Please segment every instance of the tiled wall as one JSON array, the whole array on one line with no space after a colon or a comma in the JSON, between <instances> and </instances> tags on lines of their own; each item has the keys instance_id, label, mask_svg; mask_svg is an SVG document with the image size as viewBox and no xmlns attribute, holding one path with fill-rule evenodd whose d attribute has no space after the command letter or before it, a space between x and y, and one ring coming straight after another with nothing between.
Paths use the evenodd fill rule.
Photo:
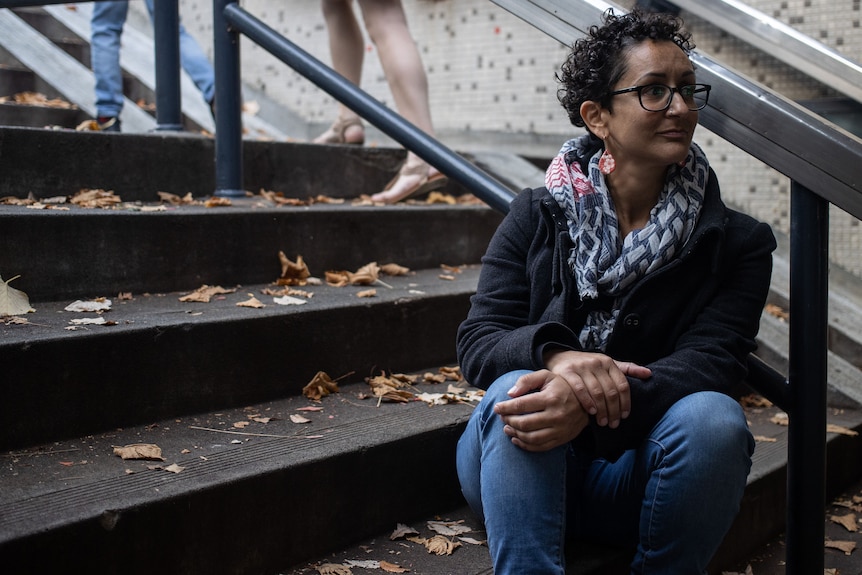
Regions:
<instances>
[{"instance_id":1,"label":"tiled wall","mask_svg":"<svg viewBox=\"0 0 862 575\"><path fill-rule=\"evenodd\" d=\"M561 142L577 133L556 100L555 72L567 53L565 47L486 0L404 0L409 22L428 73L432 113L436 130L442 138L465 132L491 134L485 144L491 149L514 135L541 135L536 144L523 146L522 153L541 156L553 154ZM789 180L701 127L696 138L702 145L721 180L723 193L727 200L786 233L789 227ZM699 18L683 14L699 50L792 99L813 99L830 95L834 92L769 55L731 37ZM747 0L748 5L799 30L857 61L862 60L862 38L860 0ZM245 40L241 44L243 80L319 127L328 123L336 113L332 99L257 46ZM243 7L320 59L329 63L327 34L318 0L279 2L268 0L243 0ZM830 251L834 262L862 278L862 231L857 220L834 208L831 217ZM182 0L181 5L183 22L211 53L212 4L204 0ZM393 102L373 45L366 41L362 88L389 105ZM631 7L632 0L619 2L624 7ZM296 134L301 140L309 134Z\"/></svg>"}]
</instances>

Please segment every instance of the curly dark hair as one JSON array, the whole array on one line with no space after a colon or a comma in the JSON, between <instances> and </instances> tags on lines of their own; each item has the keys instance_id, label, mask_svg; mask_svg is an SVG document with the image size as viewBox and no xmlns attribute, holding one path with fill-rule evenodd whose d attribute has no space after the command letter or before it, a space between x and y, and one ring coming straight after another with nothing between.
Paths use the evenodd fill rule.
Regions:
<instances>
[{"instance_id":1,"label":"curly dark hair","mask_svg":"<svg viewBox=\"0 0 862 575\"><path fill-rule=\"evenodd\" d=\"M629 48L646 40L665 40L674 42L688 55L694 47L689 33L683 30L683 21L672 14L648 12L635 7L629 14L616 15L611 7L603 14L603 26L591 26L587 36L575 41L567 58L556 77L561 85L557 93L558 99L567 112L572 124L578 127L584 127L584 122L580 114L580 105L586 101L595 101L610 109L610 90L626 72L626 53Z\"/></svg>"}]
</instances>

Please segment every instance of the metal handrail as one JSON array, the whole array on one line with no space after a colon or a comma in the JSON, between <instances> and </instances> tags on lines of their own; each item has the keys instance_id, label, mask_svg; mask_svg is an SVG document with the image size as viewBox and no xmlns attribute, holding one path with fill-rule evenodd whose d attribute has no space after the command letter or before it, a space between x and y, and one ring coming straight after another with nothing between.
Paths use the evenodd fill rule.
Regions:
<instances>
[{"instance_id":1,"label":"metal handrail","mask_svg":"<svg viewBox=\"0 0 862 575\"><path fill-rule=\"evenodd\" d=\"M862 66L833 49L785 24L737 0L674 0L675 4L682 9L697 15L701 18L756 47L796 69L852 98L858 102L862 102Z\"/></svg>"}]
</instances>

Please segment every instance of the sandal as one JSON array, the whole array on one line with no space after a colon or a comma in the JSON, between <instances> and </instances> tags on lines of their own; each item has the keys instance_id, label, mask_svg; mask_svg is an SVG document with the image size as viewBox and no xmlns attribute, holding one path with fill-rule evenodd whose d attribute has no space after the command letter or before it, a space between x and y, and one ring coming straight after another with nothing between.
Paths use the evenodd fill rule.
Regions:
<instances>
[{"instance_id":1,"label":"sandal","mask_svg":"<svg viewBox=\"0 0 862 575\"><path fill-rule=\"evenodd\" d=\"M383 191L371 196L372 201L377 201L390 204L416 197L445 187L448 182L448 177L439 172L429 177L428 175L429 165L423 162L410 167L405 164L386 186ZM385 197L387 192L391 190L402 176L422 176L416 183L397 198Z\"/></svg>"},{"instance_id":2,"label":"sandal","mask_svg":"<svg viewBox=\"0 0 862 575\"><path fill-rule=\"evenodd\" d=\"M331 126L328 130L313 140L314 144L339 144L364 145L364 127L360 118L356 117L352 117L346 119L338 118ZM349 142L346 138L346 131L353 127L357 127L362 130L362 134L359 140Z\"/></svg>"}]
</instances>

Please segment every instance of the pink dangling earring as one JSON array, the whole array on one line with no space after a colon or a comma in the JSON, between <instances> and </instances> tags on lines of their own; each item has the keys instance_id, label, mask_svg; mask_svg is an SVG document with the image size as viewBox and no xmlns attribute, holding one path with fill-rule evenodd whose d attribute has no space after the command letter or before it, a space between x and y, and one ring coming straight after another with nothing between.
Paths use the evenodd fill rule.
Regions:
<instances>
[{"instance_id":1,"label":"pink dangling earring","mask_svg":"<svg viewBox=\"0 0 862 575\"><path fill-rule=\"evenodd\" d=\"M611 174L615 169L615 159L606 147L605 149L600 157L598 165L599 169L602 174L607 175Z\"/></svg>"}]
</instances>

